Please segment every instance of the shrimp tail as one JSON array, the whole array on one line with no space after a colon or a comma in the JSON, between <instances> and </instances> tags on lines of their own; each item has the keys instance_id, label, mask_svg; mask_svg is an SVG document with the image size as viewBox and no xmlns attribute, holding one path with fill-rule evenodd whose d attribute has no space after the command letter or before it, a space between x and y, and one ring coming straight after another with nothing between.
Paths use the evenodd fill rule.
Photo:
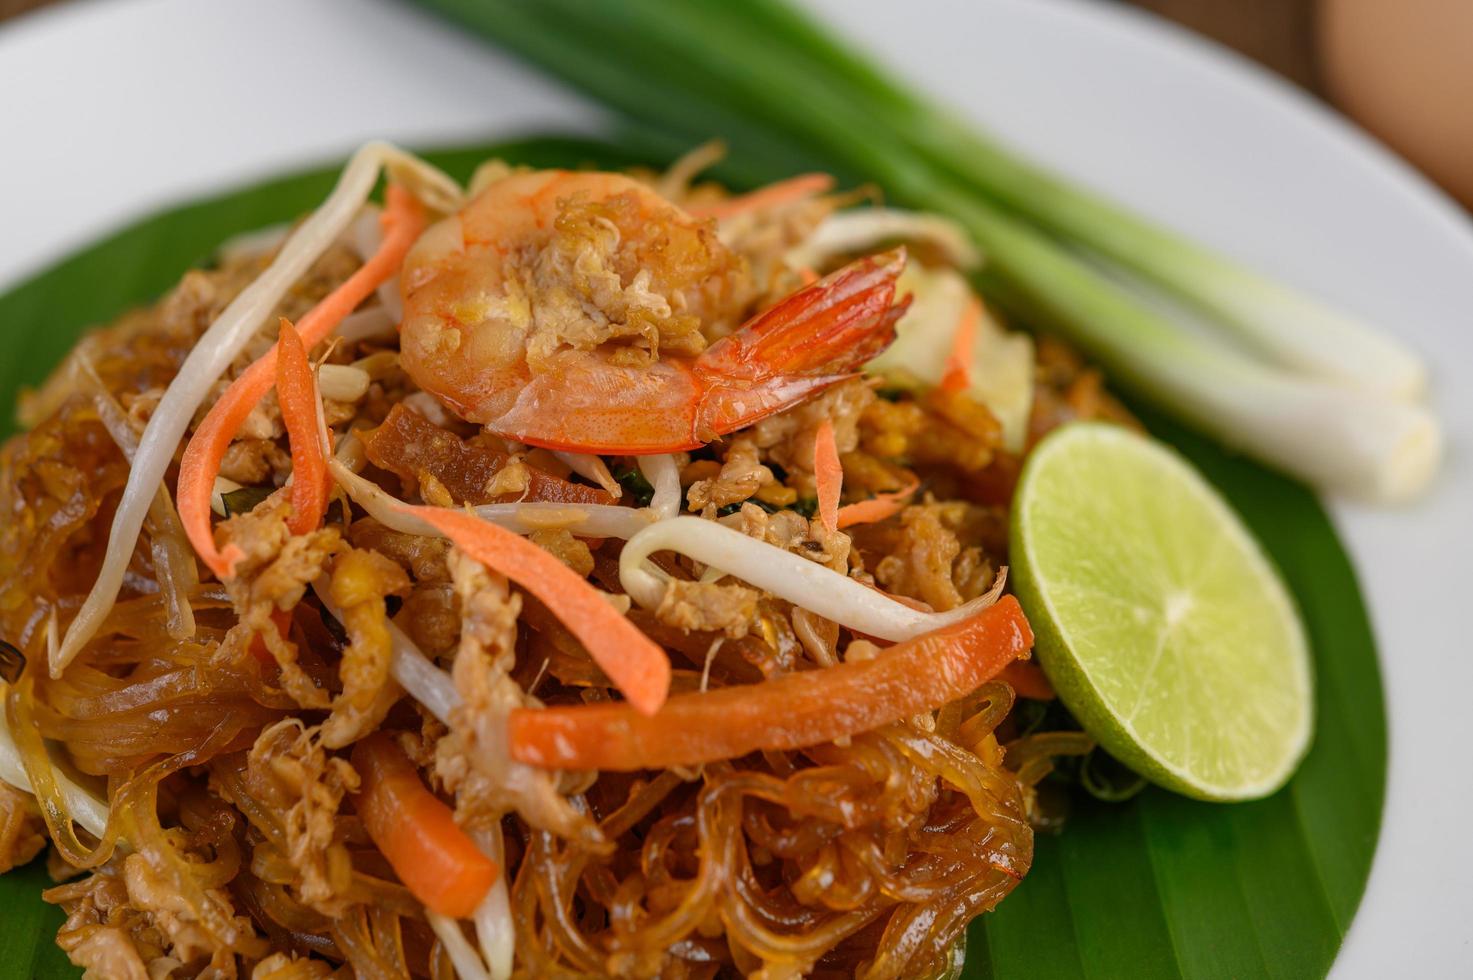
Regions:
<instances>
[{"instance_id":1,"label":"shrimp tail","mask_svg":"<svg viewBox=\"0 0 1473 980\"><path fill-rule=\"evenodd\" d=\"M909 305L909 298L894 304L897 278L905 266L905 250L898 248L850 264L787 297L731 335L715 343L697 358L692 368L703 393L697 416L696 434L705 438L729 432L783 409L853 374L895 340L895 325Z\"/></svg>"},{"instance_id":2,"label":"shrimp tail","mask_svg":"<svg viewBox=\"0 0 1473 980\"><path fill-rule=\"evenodd\" d=\"M696 359L697 374L714 379L757 382L780 376L849 374L893 340L895 323L905 306L892 306L897 279L905 264L905 250L901 248L859 260L788 296L732 334L712 345Z\"/></svg>"},{"instance_id":3,"label":"shrimp tail","mask_svg":"<svg viewBox=\"0 0 1473 980\"><path fill-rule=\"evenodd\" d=\"M852 264L788 297L694 359L672 358L641 366L614 363L596 351L569 351L560 356L557 372L527 376L506 411L482 420L488 430L529 444L556 450L611 454L663 453L694 448L791 406L856 373L862 365L890 344L907 303L893 304L896 280L905 263L900 249Z\"/></svg>"}]
</instances>

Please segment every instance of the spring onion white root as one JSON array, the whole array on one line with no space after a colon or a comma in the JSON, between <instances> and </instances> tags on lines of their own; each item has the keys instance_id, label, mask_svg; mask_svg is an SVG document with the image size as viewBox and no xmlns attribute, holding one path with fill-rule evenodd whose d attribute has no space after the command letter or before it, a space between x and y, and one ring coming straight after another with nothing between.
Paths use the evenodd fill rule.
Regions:
<instances>
[{"instance_id":1,"label":"spring onion white root","mask_svg":"<svg viewBox=\"0 0 1473 980\"><path fill-rule=\"evenodd\" d=\"M335 188L319 208L293 231L266 270L231 302L195 344L157 406L139 442L125 491L114 515L104 562L93 588L69 627L49 670L57 677L92 637L115 602L150 503L190 423L209 391L270 315L286 292L345 230L365 203L384 168L409 185L432 208L451 210L462 198L458 186L440 171L387 143L375 142L362 146L345 168Z\"/></svg>"},{"instance_id":2,"label":"spring onion white root","mask_svg":"<svg viewBox=\"0 0 1473 980\"><path fill-rule=\"evenodd\" d=\"M812 612L870 636L893 641L906 640L968 618L995 602L1002 581L989 593L947 612L921 612L836 571L712 521L692 516L682 516L656 523L629 540L620 556L620 580L627 593L644 608L656 608L664 597L666 576L645 559L658 552L670 550L714 567Z\"/></svg>"},{"instance_id":3,"label":"spring onion white root","mask_svg":"<svg viewBox=\"0 0 1473 980\"><path fill-rule=\"evenodd\" d=\"M1115 375L1221 441L1324 490L1372 503L1402 503L1426 489L1441 463L1443 445L1440 425L1428 409L1366 390L1303 377L1256 360L1218 340L1185 331L1032 230L999 213L956 200L953 211L988 245L997 263L1006 263L1015 299L1043 321L1053 323Z\"/></svg>"}]
</instances>

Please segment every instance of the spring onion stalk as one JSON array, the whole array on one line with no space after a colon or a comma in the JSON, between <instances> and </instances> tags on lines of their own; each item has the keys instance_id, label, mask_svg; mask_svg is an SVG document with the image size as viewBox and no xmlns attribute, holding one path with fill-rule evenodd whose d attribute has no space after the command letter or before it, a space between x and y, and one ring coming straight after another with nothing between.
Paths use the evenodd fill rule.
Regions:
<instances>
[{"instance_id":1,"label":"spring onion stalk","mask_svg":"<svg viewBox=\"0 0 1473 980\"><path fill-rule=\"evenodd\" d=\"M1416 399L1425 391L1426 369L1419 357L1399 342L1355 318L1260 274L1009 153L953 114L928 103L883 74L800 11L782 0L759 0L742 6L697 2L703 13L722 16L721 34L744 25L753 41L760 38L768 59L807 79L826 79L831 88L862 100L883 122L884 128L942 171L1051 232L1093 250L1209 314L1262 356L1284 367L1312 376L1399 398Z\"/></svg>"},{"instance_id":2,"label":"spring onion stalk","mask_svg":"<svg viewBox=\"0 0 1473 980\"><path fill-rule=\"evenodd\" d=\"M937 160L939 146L958 132L930 110L913 123L897 119L913 105L859 61L825 40L822 48L776 0L730 5L703 0L677 4L660 0L543 0L535 4L511 0L428 0L494 39L645 124L694 143L721 134L741 154L741 133L764 129L817 156L838 174L864 174L907 204L946 215L966 229L987 259L986 276L1010 299L1024 304L1147 397L1225 442L1323 489L1378 503L1407 500L1426 486L1441 460L1441 435L1436 419L1422 407L1387 393L1416 391L1416 372L1395 367L1404 358L1347 335L1304 341L1310 353L1324 348L1360 348L1355 357L1375 361L1397 383L1354 386L1326 380L1337 373L1320 365L1310 370L1281 351L1266 360L1216 337L1203 339L1173 322L1038 228L1063 229L1062 217L1044 218L1025 210L1014 197L979 192L983 179ZM1093 250L1112 256L1129 244L1100 242ZM797 163L767 173L772 179L792 172ZM1275 344L1295 344L1274 327ZM723 131L723 121L736 118L740 128ZM661 66L657 86L648 66Z\"/></svg>"}]
</instances>

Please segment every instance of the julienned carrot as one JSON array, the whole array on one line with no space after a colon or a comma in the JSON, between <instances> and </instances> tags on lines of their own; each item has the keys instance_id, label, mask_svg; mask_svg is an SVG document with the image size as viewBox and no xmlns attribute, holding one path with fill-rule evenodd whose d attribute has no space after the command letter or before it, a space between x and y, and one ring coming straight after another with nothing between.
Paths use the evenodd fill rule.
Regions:
<instances>
[{"instance_id":1,"label":"julienned carrot","mask_svg":"<svg viewBox=\"0 0 1473 980\"><path fill-rule=\"evenodd\" d=\"M470 513L439 507L404 505L403 510L434 526L466 554L522 586L551 610L586 648L596 663L621 691L634 711L646 715L654 714L666 700L672 672L666 653L612 606L603 595L551 554L516 534L489 523Z\"/></svg>"},{"instance_id":2,"label":"julienned carrot","mask_svg":"<svg viewBox=\"0 0 1473 980\"><path fill-rule=\"evenodd\" d=\"M175 500L185 532L202 560L222 579L230 577L242 551L233 545L222 551L214 545L209 500L222 458L248 415L272 387L276 371L277 349L275 345L231 383L194 432L182 456ZM328 336L339 323L396 271L426 223L423 208L409 191L392 182L387 189L385 209L381 219L384 235L377 252L299 321L297 328L304 346L308 349Z\"/></svg>"},{"instance_id":3,"label":"julienned carrot","mask_svg":"<svg viewBox=\"0 0 1473 980\"><path fill-rule=\"evenodd\" d=\"M317 422L317 394L315 381L301 337L288 320L282 318L277 350L276 385L283 421L288 435L292 462L291 515L287 523L292 534L306 534L316 530L327 510L328 473Z\"/></svg>"},{"instance_id":4,"label":"julienned carrot","mask_svg":"<svg viewBox=\"0 0 1473 980\"><path fill-rule=\"evenodd\" d=\"M880 522L899 512L920 486L919 480L914 479L900 490L878 493L873 498L846 505L838 509L836 522L839 529L855 525Z\"/></svg>"},{"instance_id":5,"label":"julienned carrot","mask_svg":"<svg viewBox=\"0 0 1473 980\"><path fill-rule=\"evenodd\" d=\"M521 762L551 768L624 771L692 765L744 756L757 750L792 750L859 733L939 707L973 691L1029 650L1034 638L1017 600L1009 596L961 623L888 647L872 659L788 674L755 684L673 696L655 716L642 716L625 705L605 703L543 709L516 709L509 714L508 729L511 754Z\"/></svg>"},{"instance_id":6,"label":"julienned carrot","mask_svg":"<svg viewBox=\"0 0 1473 980\"><path fill-rule=\"evenodd\" d=\"M776 182L748 193L703 206L692 207L688 210L693 216L723 219L765 208L776 207L829 191L835 185L835 180L831 175L823 173L807 173Z\"/></svg>"},{"instance_id":7,"label":"julienned carrot","mask_svg":"<svg viewBox=\"0 0 1473 980\"><path fill-rule=\"evenodd\" d=\"M356 744L351 760L362 781L361 790L352 799L368 834L410 892L430 910L452 918L470 918L500 874L497 864L483 854L455 822L452 810L425 787L413 763L386 732L374 732Z\"/></svg>"},{"instance_id":8,"label":"julienned carrot","mask_svg":"<svg viewBox=\"0 0 1473 980\"><path fill-rule=\"evenodd\" d=\"M843 472L837 449L834 431L829 419L823 419L815 435L815 449L814 468L819 516L825 528L832 532L838 529L839 502L842 486Z\"/></svg>"},{"instance_id":9,"label":"julienned carrot","mask_svg":"<svg viewBox=\"0 0 1473 980\"><path fill-rule=\"evenodd\" d=\"M980 302L971 296L953 332L953 347L949 354L939 387L944 391L954 393L967 390L971 384L976 333L982 314Z\"/></svg>"},{"instance_id":10,"label":"julienned carrot","mask_svg":"<svg viewBox=\"0 0 1473 980\"><path fill-rule=\"evenodd\" d=\"M1041 668L1036 664L1028 662L1015 662L1007 666L1000 674L1000 679L1009 684L1019 696L1035 700L1053 700L1056 696L1054 689Z\"/></svg>"}]
</instances>

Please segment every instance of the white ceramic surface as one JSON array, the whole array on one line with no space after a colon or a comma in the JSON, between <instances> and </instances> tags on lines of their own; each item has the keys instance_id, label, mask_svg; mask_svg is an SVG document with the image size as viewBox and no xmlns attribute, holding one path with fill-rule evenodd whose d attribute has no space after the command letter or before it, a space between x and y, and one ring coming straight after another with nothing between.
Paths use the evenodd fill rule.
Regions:
<instances>
[{"instance_id":1,"label":"white ceramic surface","mask_svg":"<svg viewBox=\"0 0 1473 980\"><path fill-rule=\"evenodd\" d=\"M1333 976L1473 976L1473 786L1465 748L1473 738L1473 648L1464 605L1473 582L1473 337L1473 227L1468 218L1392 157L1311 100L1227 52L1127 8L1091 0L814 0L823 12L906 74L1043 160L1229 252L1388 326L1424 352L1437 371L1435 399L1450 436L1446 473L1426 501L1399 512L1333 506L1334 516L1355 559L1380 641L1391 725L1390 783L1383 836L1366 897ZM76 0L0 26L0 289L131 217L234 183L340 157L369 136L421 145L461 143L528 130L554 131L596 128L602 113L414 9L388 0Z\"/></svg>"}]
</instances>

